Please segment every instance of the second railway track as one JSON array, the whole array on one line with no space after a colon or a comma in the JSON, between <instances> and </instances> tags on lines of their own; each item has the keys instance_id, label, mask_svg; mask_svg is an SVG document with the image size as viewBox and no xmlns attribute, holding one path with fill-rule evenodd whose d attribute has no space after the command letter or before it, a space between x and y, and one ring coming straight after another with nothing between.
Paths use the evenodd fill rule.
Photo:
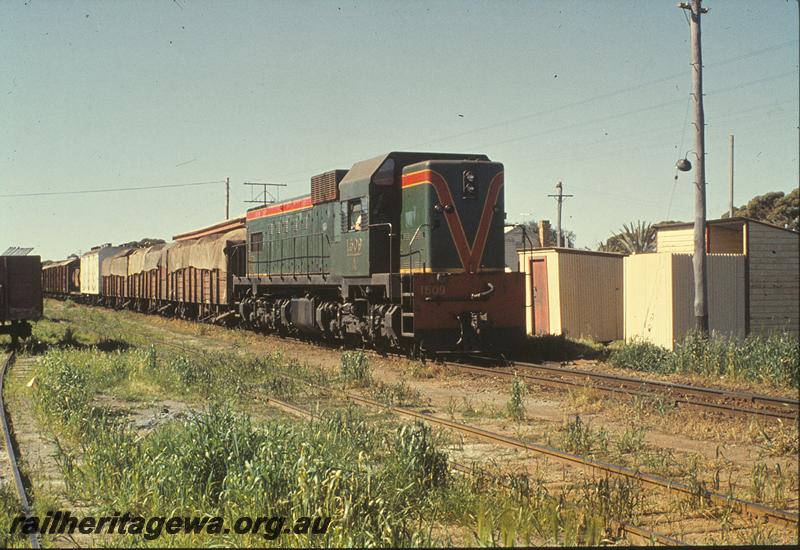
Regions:
<instances>
[{"instance_id":1,"label":"second railway track","mask_svg":"<svg viewBox=\"0 0 800 550\"><path fill-rule=\"evenodd\" d=\"M472 363L445 361L444 366L465 372L486 376L513 377L518 376L530 384L569 390L589 387L598 392L613 395L625 395L667 400L676 406L708 411L730 417L743 417L754 416L796 422L800 417L800 401L767 395L626 376L562 366L554 366L518 361L514 361L512 367L487 367ZM297 338L287 337L291 340L312 345L320 344ZM378 352L366 350L374 355Z\"/></svg>"},{"instance_id":2,"label":"second railway track","mask_svg":"<svg viewBox=\"0 0 800 550\"><path fill-rule=\"evenodd\" d=\"M366 406L388 411L398 416L414 419L445 428L488 443L544 456L559 463L584 470L590 473L630 480L670 493L686 496L698 497L709 503L719 506L725 506L744 517L755 517L765 522L796 531L800 519L797 512L784 510L699 487L692 487L681 482L655 474L646 473L625 466L599 461L564 451L542 444L525 442L518 438L502 434L458 421L448 419L400 406L388 405L349 391L339 391L335 397ZM273 404L291 414L310 414L303 409L283 401L268 398ZM332 389L289 375L281 375L327 393L332 393ZM652 531L643 530L643 533L656 534Z\"/></svg>"},{"instance_id":3,"label":"second railway track","mask_svg":"<svg viewBox=\"0 0 800 550\"><path fill-rule=\"evenodd\" d=\"M602 393L666 399L677 406L701 409L730 416L757 416L797 422L800 401L765 395L631 377L568 367L559 367L523 362L515 362L513 367L494 368L459 362L445 362L446 367L482 376L519 377L527 383L562 389L572 389L588 387Z\"/></svg>"}]
</instances>

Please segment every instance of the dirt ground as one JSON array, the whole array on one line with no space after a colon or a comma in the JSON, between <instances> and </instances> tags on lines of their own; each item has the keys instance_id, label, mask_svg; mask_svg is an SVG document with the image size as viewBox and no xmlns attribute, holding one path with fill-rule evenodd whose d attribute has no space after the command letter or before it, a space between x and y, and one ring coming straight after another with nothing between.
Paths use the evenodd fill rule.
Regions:
<instances>
[{"instance_id":1,"label":"dirt ground","mask_svg":"<svg viewBox=\"0 0 800 550\"><path fill-rule=\"evenodd\" d=\"M758 462L790 473L790 497L787 508L797 510L797 486L798 457L796 452L776 452L760 434L783 433L785 427L769 425L770 421L725 418L707 413L681 410L659 413L648 406L595 394L590 390L571 392L529 385L524 398L524 421L513 421L505 411L512 391L509 378L467 374L433 363L422 364L404 359L369 354L373 379L389 385L404 385L413 395L416 409L441 417L463 421L482 428L537 443L561 447L565 424L579 417L594 430L603 429L611 439L624 437L633 427L645 430L641 447L627 454L621 450L615 462L670 477L694 464L700 466L700 476L713 488L723 470L725 482L745 491L751 470ZM316 366L336 377L339 373L342 350L272 336L126 312L106 312L147 335L143 342L217 351L245 350L250 353L281 353L285 358ZM452 436L449 449L455 461L466 464L474 461L492 465L503 471L524 471L556 486L572 477L561 467L555 467L540 457ZM191 414L192 404L169 400L134 404L101 395L100 400L127 415L134 426L145 431L165 420ZM704 537L713 537L717 520L697 517L693 527L682 524L678 530L702 531ZM604 364L582 360L577 363L580 368L642 377L640 373L624 372ZM783 395L787 393L750 385L736 385L720 380L717 387ZM647 378L708 385L708 381L685 377L646 375ZM645 453L667 457L663 466L643 464L639 455ZM276 414L256 400L247 411L266 418ZM49 301L49 315L56 318L69 316L62 303ZM788 427L789 448L797 448L797 427ZM653 517L657 518L661 508L673 506L662 501L652 508ZM44 441L39 456L49 454ZM52 475L52 468L45 466L45 475ZM92 330L102 331L105 327L93 325ZM669 524L661 524L662 531L669 528Z\"/></svg>"},{"instance_id":2,"label":"dirt ground","mask_svg":"<svg viewBox=\"0 0 800 550\"><path fill-rule=\"evenodd\" d=\"M583 421L597 428L602 427L611 434L621 434L633 424L647 428L644 440L646 445L716 460L722 455L727 462L750 469L756 461L765 461L772 469L777 463L785 472L798 472L798 455L771 456L752 434L758 435L762 425L769 426L773 421L723 417L709 413L693 411L671 411L664 419L651 410L637 411L623 400L585 393L577 394L551 388L530 386L524 400L525 420L519 424L504 414L510 395L510 383L507 378L467 374L432 363L422 365L402 358L370 354L370 362L374 378L388 384L403 383L420 394L426 412L455 419L463 420L487 429L510 435L541 436L545 433L555 434L568 421L579 415ZM197 349L232 350L245 349L250 353L279 351L287 358L321 367L333 375L339 374L341 350L279 337L127 312L113 312L117 316L153 331L167 343ZM605 364L581 360L579 368L644 377L641 373L622 372ZM766 394L766 388L734 386L727 384L731 389L750 390ZM657 378L684 383L697 383L692 379L662 376ZM53 316L58 317L59 302L52 302ZM722 380L718 387L726 386Z\"/></svg>"}]
</instances>

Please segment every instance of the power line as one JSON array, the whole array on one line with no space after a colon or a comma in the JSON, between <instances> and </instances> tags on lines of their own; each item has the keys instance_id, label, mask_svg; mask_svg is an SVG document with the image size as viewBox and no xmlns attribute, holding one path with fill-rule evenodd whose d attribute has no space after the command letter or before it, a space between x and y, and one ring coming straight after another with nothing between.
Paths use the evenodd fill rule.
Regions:
<instances>
[{"instance_id":1,"label":"power line","mask_svg":"<svg viewBox=\"0 0 800 550\"><path fill-rule=\"evenodd\" d=\"M625 93L685 76L685 71L673 74L619 89L606 93L565 104L550 109L522 115L485 126L479 127L453 134L442 136L434 139L408 146L404 148L409 150L490 129L511 124L520 121L552 113L579 106L602 99L607 99ZM760 55L795 44L799 41L795 39L773 45L757 50L706 65L706 67L712 67L725 65ZM300 174L306 174L310 171L304 169L280 174L277 179L283 179ZM748 85L783 77L788 75L783 74L743 84ZM313 172L325 171L328 167L319 169ZM727 88L715 91L717 92L726 91L731 88ZM288 180L292 183L299 182L303 180Z\"/></svg>"},{"instance_id":2,"label":"power line","mask_svg":"<svg viewBox=\"0 0 800 550\"><path fill-rule=\"evenodd\" d=\"M20 197L45 196L66 195L90 194L112 192L121 192L146 190L185 187L218 184L226 183L226 180L215 180L217 181L198 182L160 185L136 187L112 188L66 191L41 192L27 193L20 193L4 194L0 195L1 198Z\"/></svg>"},{"instance_id":3,"label":"power line","mask_svg":"<svg viewBox=\"0 0 800 550\"><path fill-rule=\"evenodd\" d=\"M486 130L553 113L573 107L579 106L602 99L606 99L653 85L685 76L685 72L680 72L616 90L561 105L557 107L519 116L488 125L441 137L408 147L413 148L459 137ZM721 66L776 50L798 42L798 40L791 40L711 64L706 66Z\"/></svg>"},{"instance_id":4,"label":"power line","mask_svg":"<svg viewBox=\"0 0 800 550\"><path fill-rule=\"evenodd\" d=\"M515 137L495 142L485 143L476 147L480 149L548 135L557 132L597 123L610 121L621 117L628 116L662 108L681 103L684 99L678 99L644 107L607 116L581 121L575 123L530 134ZM739 84L710 91L708 95L727 92L797 74L797 71L790 71Z\"/></svg>"}]
</instances>

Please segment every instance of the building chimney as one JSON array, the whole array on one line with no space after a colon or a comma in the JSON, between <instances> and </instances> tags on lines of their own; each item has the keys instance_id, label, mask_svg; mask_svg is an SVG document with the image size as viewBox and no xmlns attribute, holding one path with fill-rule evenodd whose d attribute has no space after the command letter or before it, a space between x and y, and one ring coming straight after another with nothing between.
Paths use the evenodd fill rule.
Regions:
<instances>
[{"instance_id":1,"label":"building chimney","mask_svg":"<svg viewBox=\"0 0 800 550\"><path fill-rule=\"evenodd\" d=\"M540 220L538 224L539 243L542 248L547 248L551 246L550 241L550 224L548 220Z\"/></svg>"}]
</instances>

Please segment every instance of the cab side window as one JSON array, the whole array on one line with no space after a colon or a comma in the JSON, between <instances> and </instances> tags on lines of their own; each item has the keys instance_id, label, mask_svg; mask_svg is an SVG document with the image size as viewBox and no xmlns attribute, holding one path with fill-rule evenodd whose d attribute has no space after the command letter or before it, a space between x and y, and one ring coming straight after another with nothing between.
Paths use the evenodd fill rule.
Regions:
<instances>
[{"instance_id":1,"label":"cab side window","mask_svg":"<svg viewBox=\"0 0 800 550\"><path fill-rule=\"evenodd\" d=\"M361 199L354 199L347 202L347 231L360 231L362 228L362 204Z\"/></svg>"}]
</instances>

